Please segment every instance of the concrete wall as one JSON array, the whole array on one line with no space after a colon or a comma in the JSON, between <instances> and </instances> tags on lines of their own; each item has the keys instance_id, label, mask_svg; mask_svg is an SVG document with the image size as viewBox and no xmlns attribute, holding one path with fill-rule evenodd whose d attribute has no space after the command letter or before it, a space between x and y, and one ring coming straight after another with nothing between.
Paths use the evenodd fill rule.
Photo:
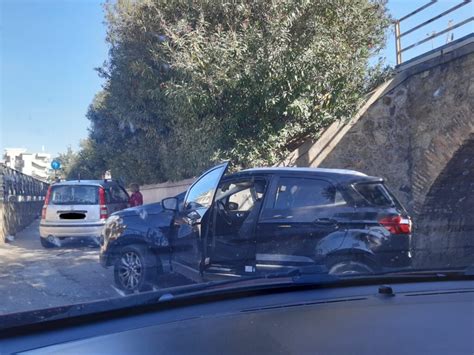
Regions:
<instances>
[{"instance_id":1,"label":"concrete wall","mask_svg":"<svg viewBox=\"0 0 474 355\"><path fill-rule=\"evenodd\" d=\"M143 196L145 204L149 203L158 202L167 197L171 197L176 195L187 190L188 187L193 183L194 179L188 179L175 182L169 182L158 184L148 185L144 185L139 188Z\"/></svg>"}]
</instances>

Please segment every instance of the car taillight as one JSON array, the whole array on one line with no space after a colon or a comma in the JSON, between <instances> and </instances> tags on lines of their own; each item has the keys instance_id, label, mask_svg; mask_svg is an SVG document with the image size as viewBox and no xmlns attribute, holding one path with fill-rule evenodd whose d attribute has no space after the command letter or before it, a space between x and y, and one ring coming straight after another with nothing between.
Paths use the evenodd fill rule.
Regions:
<instances>
[{"instance_id":1,"label":"car taillight","mask_svg":"<svg viewBox=\"0 0 474 355\"><path fill-rule=\"evenodd\" d=\"M411 234L412 224L410 218L405 218L398 215L394 215L396 216L391 216L385 217L379 220L379 223L384 227L392 234Z\"/></svg>"},{"instance_id":2,"label":"car taillight","mask_svg":"<svg viewBox=\"0 0 474 355\"><path fill-rule=\"evenodd\" d=\"M100 187L99 190L99 196L100 214L100 219L107 219L108 217L108 213L105 198L105 192L104 188Z\"/></svg>"},{"instance_id":3,"label":"car taillight","mask_svg":"<svg viewBox=\"0 0 474 355\"><path fill-rule=\"evenodd\" d=\"M44 205L42 209L42 212L41 219L45 220L44 219L46 218L47 206L49 203L51 191L51 186L50 186L47 191L46 197L45 198Z\"/></svg>"}]
</instances>

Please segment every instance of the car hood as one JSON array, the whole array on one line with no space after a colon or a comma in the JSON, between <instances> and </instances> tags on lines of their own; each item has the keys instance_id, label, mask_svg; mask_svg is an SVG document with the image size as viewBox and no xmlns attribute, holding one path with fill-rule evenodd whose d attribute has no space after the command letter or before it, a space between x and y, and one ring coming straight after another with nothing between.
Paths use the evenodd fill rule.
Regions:
<instances>
[{"instance_id":1,"label":"car hood","mask_svg":"<svg viewBox=\"0 0 474 355\"><path fill-rule=\"evenodd\" d=\"M153 214L158 214L164 211L162 207L161 202L156 202L158 203L154 203L133 207L129 208L113 213L113 215L116 215L122 217L135 216L139 216L144 214L144 213L148 215Z\"/></svg>"}]
</instances>

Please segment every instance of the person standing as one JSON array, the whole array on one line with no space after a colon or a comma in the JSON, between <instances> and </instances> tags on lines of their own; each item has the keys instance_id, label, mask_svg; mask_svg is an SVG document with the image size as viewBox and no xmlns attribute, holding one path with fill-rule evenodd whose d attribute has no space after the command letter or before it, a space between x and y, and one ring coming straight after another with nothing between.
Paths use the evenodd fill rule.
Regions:
<instances>
[{"instance_id":1,"label":"person standing","mask_svg":"<svg viewBox=\"0 0 474 355\"><path fill-rule=\"evenodd\" d=\"M134 183L130 185L130 190L131 188L132 193L130 197L129 202L130 207L133 207L143 205L143 197L140 191L139 190L139 185L135 183Z\"/></svg>"}]
</instances>

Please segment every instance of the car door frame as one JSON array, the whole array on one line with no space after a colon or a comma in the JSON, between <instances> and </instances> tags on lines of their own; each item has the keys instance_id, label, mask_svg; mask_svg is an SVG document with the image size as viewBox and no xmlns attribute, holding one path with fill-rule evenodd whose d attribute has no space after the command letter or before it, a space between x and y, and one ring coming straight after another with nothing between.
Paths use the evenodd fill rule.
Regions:
<instances>
[{"instance_id":1,"label":"car door frame","mask_svg":"<svg viewBox=\"0 0 474 355\"><path fill-rule=\"evenodd\" d=\"M197 277L196 272L202 276L203 260L203 247L207 241L208 229L206 225L203 225L203 219L206 215L212 213L212 207L214 203L216 192L219 185L228 168L228 162L224 162L213 167L207 170L197 178L195 182L187 189L182 208L176 212L173 223L173 230L170 240L172 248L172 259L174 267L180 273L193 279ZM223 168L220 176L215 185L213 194L210 204L207 208L195 208L187 209L187 205L190 192L206 175L220 168ZM186 254L187 250L180 250L181 245L179 238L189 238L189 245L196 249ZM196 219L190 217L194 213L200 217ZM196 260L191 253L195 254ZM181 236L180 232L184 232ZM204 228L204 236L203 233L203 226ZM184 230L186 227L188 231Z\"/></svg>"},{"instance_id":2,"label":"car door frame","mask_svg":"<svg viewBox=\"0 0 474 355\"><path fill-rule=\"evenodd\" d=\"M104 190L106 194L106 205L109 216L110 215L115 212L119 211L128 207L129 203L130 196L128 193L120 184L116 183L107 182L102 185L100 185ZM126 199L122 200L117 200L113 198L112 189L117 189L123 192Z\"/></svg>"},{"instance_id":3,"label":"car door frame","mask_svg":"<svg viewBox=\"0 0 474 355\"><path fill-rule=\"evenodd\" d=\"M228 264L219 263L217 267L212 261L212 254L214 251L210 252L209 239L205 239L204 250L204 260L203 271L209 274L219 274L220 272L229 273L236 276L244 274L255 273L256 269L256 237L255 233L257 224L263 207L266 202L267 197L273 178L274 177L263 174L254 175L240 176L228 180L227 183L237 182L247 180L255 182L257 180L265 181L265 188L260 205L258 207L259 209L256 213L255 220L251 229L252 231L250 237L246 238L249 244L249 248L253 248L253 254L251 259L246 259L247 263L229 261ZM215 231L216 226L213 223L208 233L212 238L216 238ZM210 213L212 217L215 213L215 201L214 199L212 209ZM219 184L222 182L222 178Z\"/></svg>"}]
</instances>

